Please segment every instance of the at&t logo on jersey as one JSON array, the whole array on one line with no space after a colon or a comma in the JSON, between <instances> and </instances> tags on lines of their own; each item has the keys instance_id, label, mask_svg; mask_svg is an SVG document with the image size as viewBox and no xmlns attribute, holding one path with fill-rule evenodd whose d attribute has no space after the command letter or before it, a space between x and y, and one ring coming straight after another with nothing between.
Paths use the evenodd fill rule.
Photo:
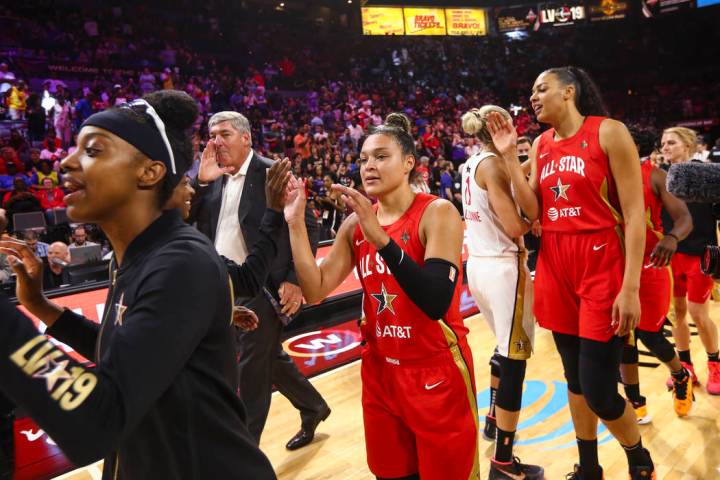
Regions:
<instances>
[{"instance_id":1,"label":"at&t logo on jersey","mask_svg":"<svg viewBox=\"0 0 720 480\"><path fill-rule=\"evenodd\" d=\"M377 338L382 338L386 337L390 338L407 339L411 339L411 332L412 328L411 326L407 326L385 325L384 327L380 325L380 322L377 322L375 326L375 331Z\"/></svg>"},{"instance_id":2,"label":"at&t logo on jersey","mask_svg":"<svg viewBox=\"0 0 720 480\"><path fill-rule=\"evenodd\" d=\"M548 218L553 222L557 221L559 218L576 217L580 217L582 207L569 207L558 209L554 207L550 207L547 211Z\"/></svg>"}]
</instances>

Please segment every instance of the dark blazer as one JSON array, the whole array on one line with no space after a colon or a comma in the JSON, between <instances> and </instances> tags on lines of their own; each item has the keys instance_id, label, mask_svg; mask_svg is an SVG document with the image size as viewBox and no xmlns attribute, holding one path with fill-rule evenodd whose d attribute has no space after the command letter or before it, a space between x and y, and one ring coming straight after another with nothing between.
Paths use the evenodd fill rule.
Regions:
<instances>
[{"instance_id":1,"label":"dark blazer","mask_svg":"<svg viewBox=\"0 0 720 480\"><path fill-rule=\"evenodd\" d=\"M70 277L67 269L63 268L60 275L59 284L55 279L49 265L46 256L43 259L43 290L46 290L58 288L62 285L70 285L71 283Z\"/></svg>"},{"instance_id":2,"label":"dark blazer","mask_svg":"<svg viewBox=\"0 0 720 480\"><path fill-rule=\"evenodd\" d=\"M275 161L253 152L248 169L238 211L238 218L248 253L261 237L259 229L266 207L266 197L265 193L266 171ZM224 175L205 187L200 186L196 179L194 186L196 193L188 220L189 224L196 223L197 228L214 243L222 204L223 187L228 177ZM284 222L278 240L278 253L271 265L267 284L268 288L275 296L281 283L287 281L297 285L298 281L294 270L287 226ZM319 233L313 213L306 208L306 224L314 253L318 242Z\"/></svg>"}]
</instances>

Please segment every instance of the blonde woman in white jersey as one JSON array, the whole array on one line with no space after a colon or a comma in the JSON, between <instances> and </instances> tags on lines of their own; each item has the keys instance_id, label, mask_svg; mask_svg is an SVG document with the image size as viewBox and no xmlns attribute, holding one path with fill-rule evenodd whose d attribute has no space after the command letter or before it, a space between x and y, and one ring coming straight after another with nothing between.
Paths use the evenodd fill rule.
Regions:
<instances>
[{"instance_id":1,"label":"blonde woman in white jersey","mask_svg":"<svg viewBox=\"0 0 720 480\"><path fill-rule=\"evenodd\" d=\"M465 132L478 138L484 147L469 159L462 168L462 194L470 257L467 263L467 275L471 292L482 313L496 336L497 347L491 361L491 408L486 418L485 437L495 436L496 445L489 476L489 480L520 479L542 479L545 471L539 466L523 464L513 455L513 444L521 407L522 390L527 360L532 353L534 334L534 320L532 314L533 289L529 271L526 266L527 254L521 238L530 228L530 223L521 216L511 190L511 180L502 156L496 152L491 135L487 127L487 117L492 112L497 112L511 121L509 113L501 107L488 105L478 109L473 109L463 115L462 125Z\"/></svg>"}]
</instances>

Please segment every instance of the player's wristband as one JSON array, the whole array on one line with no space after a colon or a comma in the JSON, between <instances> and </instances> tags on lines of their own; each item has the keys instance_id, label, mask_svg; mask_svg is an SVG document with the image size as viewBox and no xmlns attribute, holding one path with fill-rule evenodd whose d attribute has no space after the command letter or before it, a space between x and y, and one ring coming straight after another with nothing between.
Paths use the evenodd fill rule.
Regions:
<instances>
[{"instance_id":1,"label":"player's wristband","mask_svg":"<svg viewBox=\"0 0 720 480\"><path fill-rule=\"evenodd\" d=\"M679 238L674 234L672 233L668 233L664 236L669 236L674 238L678 243L680 242Z\"/></svg>"},{"instance_id":2,"label":"player's wristband","mask_svg":"<svg viewBox=\"0 0 720 480\"><path fill-rule=\"evenodd\" d=\"M458 280L458 267L444 259L434 258L426 259L422 267L406 254L392 238L387 245L378 251L400 286L409 298L414 303L427 315L434 320L442 318L447 312L452 302L456 284Z\"/></svg>"}]
</instances>

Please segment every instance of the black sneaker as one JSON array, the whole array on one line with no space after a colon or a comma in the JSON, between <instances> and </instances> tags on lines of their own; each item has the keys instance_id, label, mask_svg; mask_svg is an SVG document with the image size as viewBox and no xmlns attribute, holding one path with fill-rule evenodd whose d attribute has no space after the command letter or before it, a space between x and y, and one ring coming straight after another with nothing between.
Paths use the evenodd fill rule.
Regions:
<instances>
[{"instance_id":1,"label":"black sneaker","mask_svg":"<svg viewBox=\"0 0 720 480\"><path fill-rule=\"evenodd\" d=\"M483 438L488 441L494 442L496 439L496 418L488 415L485 418L485 424L483 432Z\"/></svg>"},{"instance_id":2,"label":"black sneaker","mask_svg":"<svg viewBox=\"0 0 720 480\"><path fill-rule=\"evenodd\" d=\"M630 480L656 480L656 475L654 467L641 466L642 467L631 467L630 472Z\"/></svg>"},{"instance_id":3,"label":"black sneaker","mask_svg":"<svg viewBox=\"0 0 720 480\"><path fill-rule=\"evenodd\" d=\"M544 479L544 469L539 466L526 464L522 464L519 458L513 456L513 461L508 464L500 464L491 459L491 465L488 480L540 480Z\"/></svg>"},{"instance_id":4,"label":"black sneaker","mask_svg":"<svg viewBox=\"0 0 720 480\"><path fill-rule=\"evenodd\" d=\"M630 480L656 480L656 474L652 460L650 458L650 465L638 466L630 466L629 472ZM649 459L650 455L646 448L645 450Z\"/></svg>"},{"instance_id":5,"label":"black sneaker","mask_svg":"<svg viewBox=\"0 0 720 480\"><path fill-rule=\"evenodd\" d=\"M566 475L566 480L582 480L584 479L580 465L576 464L574 466L574 471ZM604 479L604 474L600 477ZM601 467L601 471L602 473L602 469Z\"/></svg>"}]
</instances>

